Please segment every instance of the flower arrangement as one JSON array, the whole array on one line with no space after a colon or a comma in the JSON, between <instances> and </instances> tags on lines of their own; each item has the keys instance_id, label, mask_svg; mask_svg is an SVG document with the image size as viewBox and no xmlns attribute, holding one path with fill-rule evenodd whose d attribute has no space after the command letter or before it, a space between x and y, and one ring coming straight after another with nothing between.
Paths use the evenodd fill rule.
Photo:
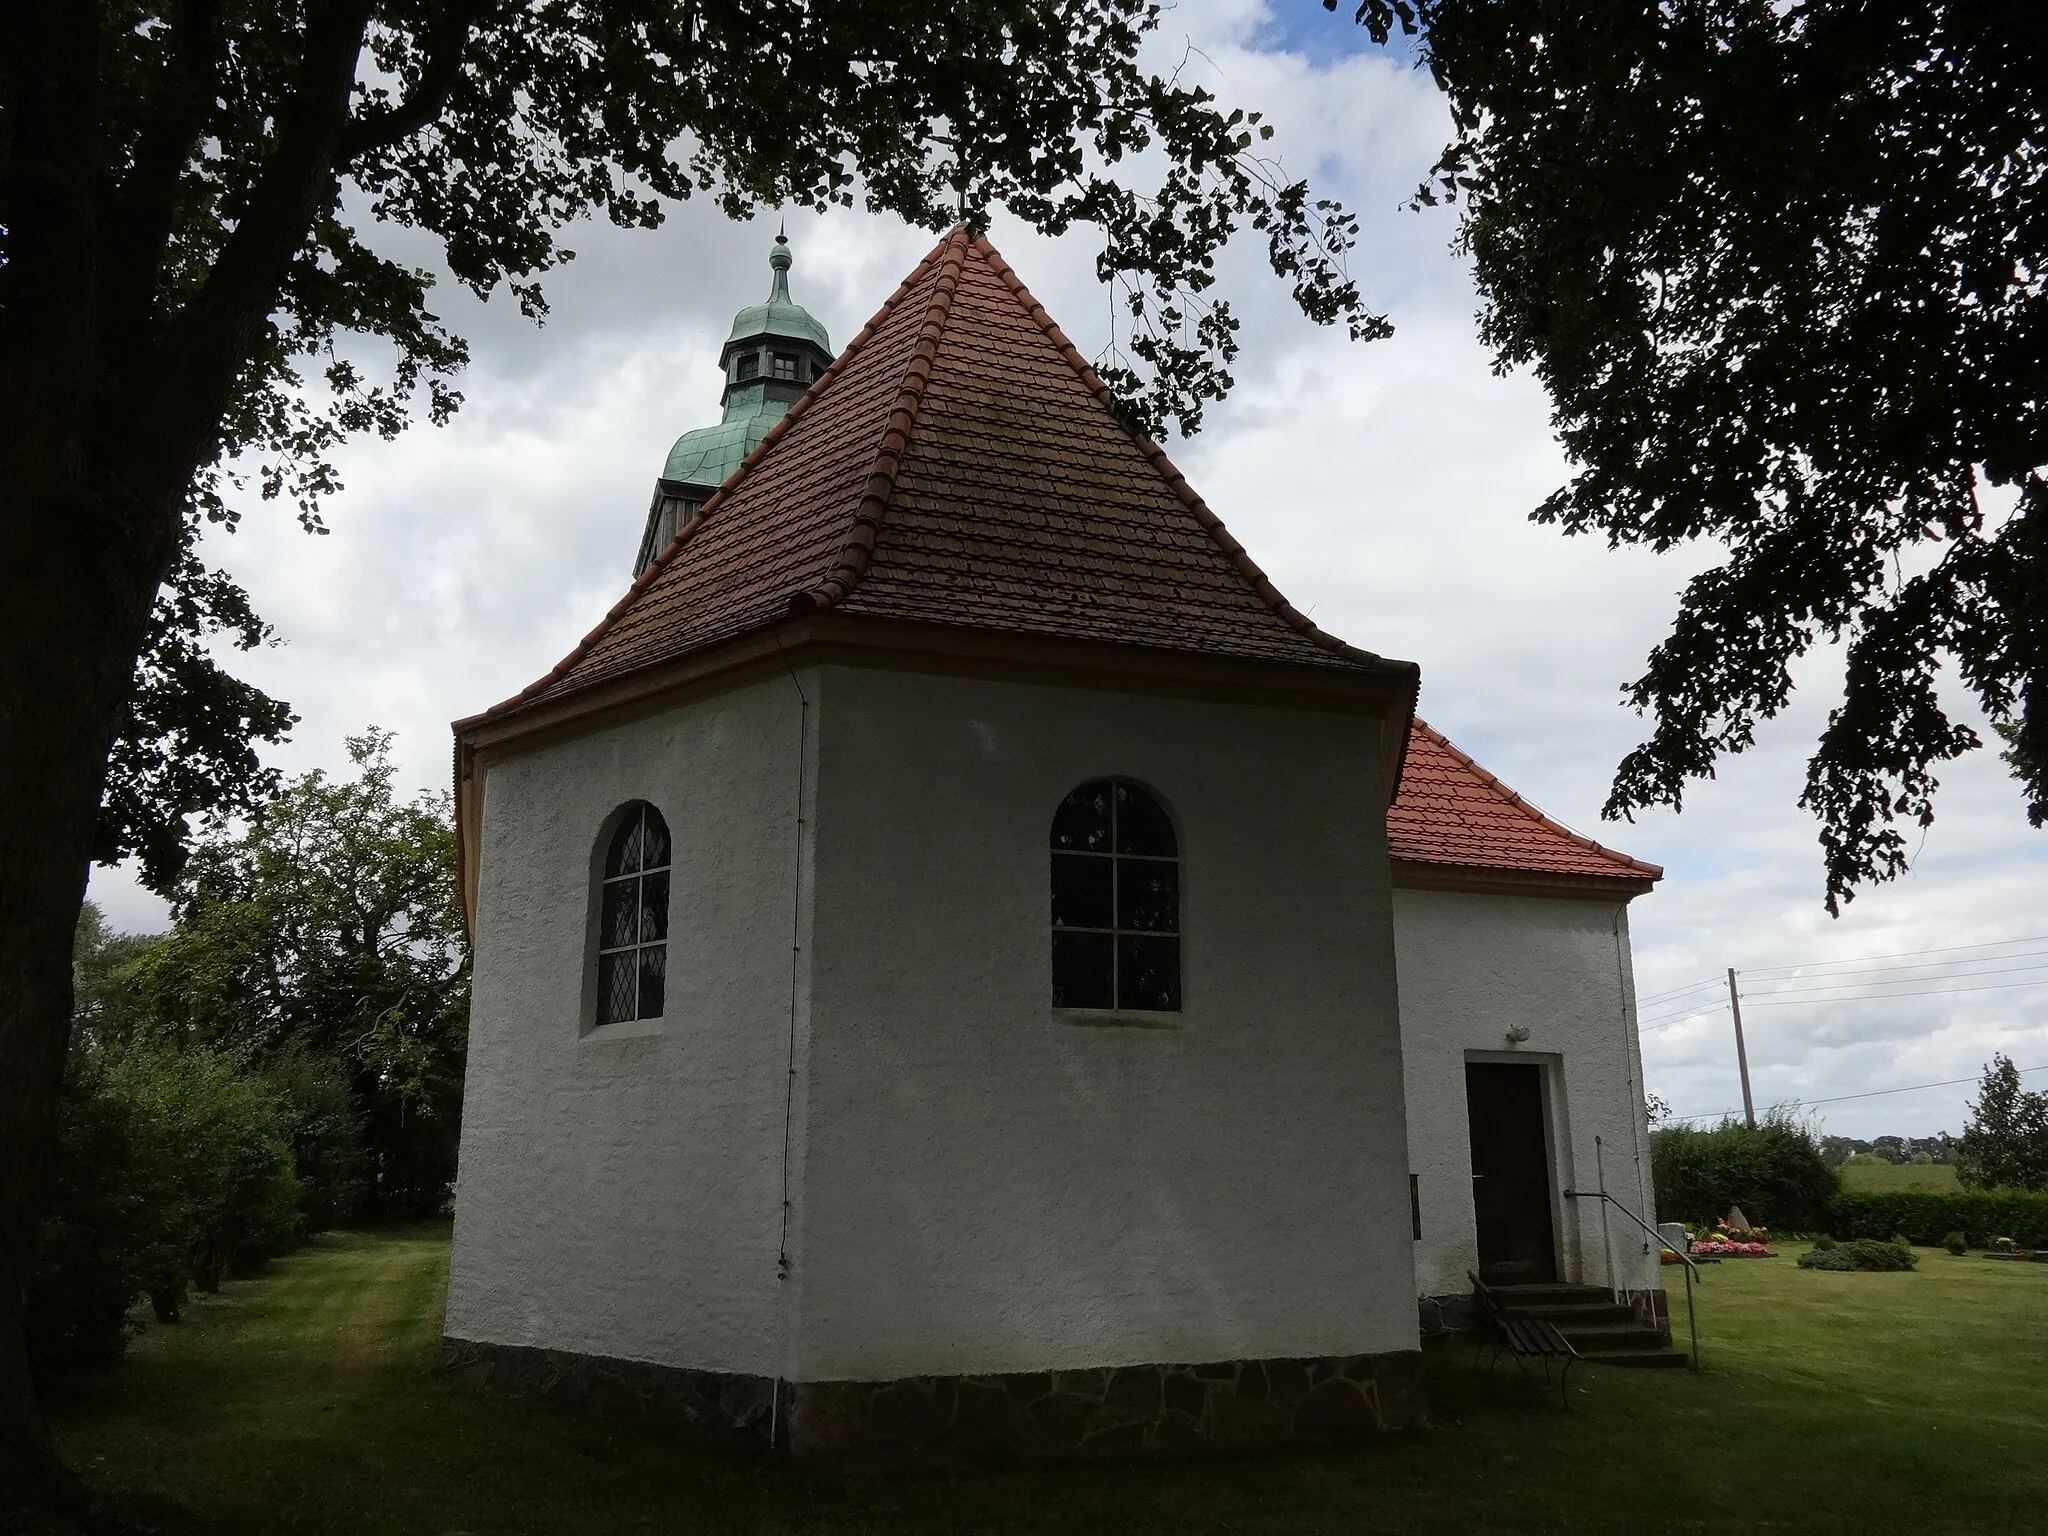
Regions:
<instances>
[{"instance_id":1,"label":"flower arrangement","mask_svg":"<svg viewBox=\"0 0 2048 1536\"><path fill-rule=\"evenodd\" d=\"M1752 1257L1771 1256L1767 1244L1768 1232L1762 1227L1752 1227L1747 1233L1739 1234L1731 1231L1724 1222L1696 1233L1689 1233L1689 1252L1696 1257Z\"/></svg>"}]
</instances>

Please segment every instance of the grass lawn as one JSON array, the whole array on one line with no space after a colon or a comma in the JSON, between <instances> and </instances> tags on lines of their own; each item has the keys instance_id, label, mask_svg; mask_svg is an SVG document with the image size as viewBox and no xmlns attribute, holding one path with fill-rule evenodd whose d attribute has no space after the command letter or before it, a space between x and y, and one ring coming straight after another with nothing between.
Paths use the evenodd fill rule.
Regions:
<instances>
[{"instance_id":1,"label":"grass lawn","mask_svg":"<svg viewBox=\"0 0 2048 1536\"><path fill-rule=\"evenodd\" d=\"M2048 1505L2048 1269L1922 1250L1919 1272L1893 1275L1799 1272L1789 1258L1712 1266L1700 1291L1704 1373L1574 1369L1572 1413L1516 1382L1507 1364L1493 1378L1471 1376L1463 1347L1431 1353L1434 1428L1347 1450L893 1482L844 1479L696 1444L676 1425L644 1419L612 1420L476 1396L434 1371L447 1257L446 1231L335 1235L193 1307L183 1326L149 1330L120 1370L87 1385L54 1415L66 1454L146 1528L163 1533L457 1533L842 1532L1437 1532L1949 1532L2030 1529Z\"/></svg>"},{"instance_id":2,"label":"grass lawn","mask_svg":"<svg viewBox=\"0 0 2048 1536\"><path fill-rule=\"evenodd\" d=\"M1955 1193L1961 1188L1953 1164L1891 1165L1875 1158L1845 1162L1838 1167L1844 1189L1858 1193L1922 1192Z\"/></svg>"}]
</instances>

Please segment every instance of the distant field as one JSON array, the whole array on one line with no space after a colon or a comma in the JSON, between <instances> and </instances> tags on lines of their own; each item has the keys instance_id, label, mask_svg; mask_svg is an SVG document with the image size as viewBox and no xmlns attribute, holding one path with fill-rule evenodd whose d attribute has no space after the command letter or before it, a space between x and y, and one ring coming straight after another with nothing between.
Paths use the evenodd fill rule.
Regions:
<instances>
[{"instance_id":1,"label":"distant field","mask_svg":"<svg viewBox=\"0 0 2048 1536\"><path fill-rule=\"evenodd\" d=\"M1839 1169L1845 1189L1854 1192L1893 1192L1920 1191L1941 1193L1957 1191L1960 1187L1953 1164L1911 1165L1889 1165L1876 1160L1843 1163Z\"/></svg>"}]
</instances>

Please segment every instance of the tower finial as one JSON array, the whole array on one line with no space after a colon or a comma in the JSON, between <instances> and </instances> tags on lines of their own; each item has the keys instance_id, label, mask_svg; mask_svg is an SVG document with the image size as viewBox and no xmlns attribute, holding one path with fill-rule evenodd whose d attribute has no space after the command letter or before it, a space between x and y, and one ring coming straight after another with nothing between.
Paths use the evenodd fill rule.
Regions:
<instances>
[{"instance_id":1,"label":"tower finial","mask_svg":"<svg viewBox=\"0 0 2048 1536\"><path fill-rule=\"evenodd\" d=\"M793 304L788 287L787 274L793 261L786 234L779 231L769 257L773 276L768 303Z\"/></svg>"}]
</instances>

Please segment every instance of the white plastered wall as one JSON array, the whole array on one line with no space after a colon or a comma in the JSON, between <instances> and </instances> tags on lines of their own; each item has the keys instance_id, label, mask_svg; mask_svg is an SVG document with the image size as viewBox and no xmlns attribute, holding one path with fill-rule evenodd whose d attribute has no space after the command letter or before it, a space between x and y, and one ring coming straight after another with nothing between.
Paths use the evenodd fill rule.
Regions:
<instances>
[{"instance_id":1,"label":"white plastered wall","mask_svg":"<svg viewBox=\"0 0 2048 1536\"><path fill-rule=\"evenodd\" d=\"M1429 1297L1470 1291L1467 1272L1477 1267L1464 1067L1469 1060L1526 1060L1544 1066L1554 1190L1597 1188L1596 1136L1610 1192L1654 1227L1626 911L1623 903L1397 889L1394 899L1411 1163L1419 1179L1422 1237L1414 1244L1417 1293ZM1553 1210L1562 1279L1609 1284L1598 1204L1564 1199L1559 1194ZM1657 1258L1633 1222L1609 1213L1616 1274L1624 1290L1660 1286ZM1505 1036L1522 1028L1528 1038L1512 1045Z\"/></svg>"},{"instance_id":2,"label":"white plastered wall","mask_svg":"<svg viewBox=\"0 0 2048 1536\"><path fill-rule=\"evenodd\" d=\"M485 777L470 1043L446 1331L451 1337L758 1375L783 1374L789 1294L778 1278L787 1065L807 1001L792 966L792 933L809 919L797 911L799 694L787 675L489 764ZM665 1014L661 1021L593 1029L592 878L607 817L636 798L659 808L674 839ZM801 1124L790 1125L792 1156L801 1157Z\"/></svg>"},{"instance_id":3,"label":"white plastered wall","mask_svg":"<svg viewBox=\"0 0 2048 1536\"><path fill-rule=\"evenodd\" d=\"M846 668L825 668L820 688L814 950L795 1375L825 1380L1412 1349L1417 1339L1378 721L1364 717ZM1076 784L1109 775L1149 785L1179 825L1183 864L1184 1014L1169 1027L1078 1022L1050 1006L1048 834L1056 806Z\"/></svg>"}]
</instances>

